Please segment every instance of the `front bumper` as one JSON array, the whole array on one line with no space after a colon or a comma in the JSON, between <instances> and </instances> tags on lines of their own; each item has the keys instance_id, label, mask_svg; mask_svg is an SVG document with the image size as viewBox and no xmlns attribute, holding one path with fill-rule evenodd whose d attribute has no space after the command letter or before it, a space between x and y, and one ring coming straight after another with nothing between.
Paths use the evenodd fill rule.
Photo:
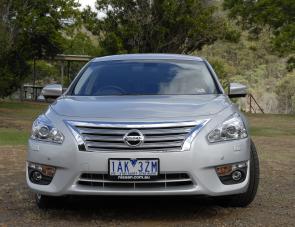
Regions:
<instances>
[{"instance_id":1,"label":"front bumper","mask_svg":"<svg viewBox=\"0 0 295 227\"><path fill-rule=\"evenodd\" d=\"M193 144L190 151L172 152L91 152L78 151L76 143L68 139L62 145L58 145L29 140L28 155L27 161L32 162L55 166L57 169L52 181L49 185L40 185L32 183L29 179L27 169L27 185L34 191L38 193L55 196L68 195L202 195L215 196L237 194L245 192L247 189L249 181L249 173L243 182L237 184L227 185L223 184L218 177L215 170L216 166L232 163L248 162L249 169L250 149L250 137L245 139L213 144L209 144L205 139L201 140L196 139ZM97 187L77 184L82 173L93 173L106 174L108 171L108 158L160 158L160 169L162 174L177 173L186 173L190 178L193 184L175 187L132 188L110 187Z\"/></svg>"}]
</instances>

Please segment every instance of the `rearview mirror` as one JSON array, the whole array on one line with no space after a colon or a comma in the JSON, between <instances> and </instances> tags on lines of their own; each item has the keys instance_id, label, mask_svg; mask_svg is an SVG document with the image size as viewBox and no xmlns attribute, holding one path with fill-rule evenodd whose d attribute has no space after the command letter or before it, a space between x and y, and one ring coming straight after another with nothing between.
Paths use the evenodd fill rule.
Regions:
<instances>
[{"instance_id":1,"label":"rearview mirror","mask_svg":"<svg viewBox=\"0 0 295 227\"><path fill-rule=\"evenodd\" d=\"M51 85L46 85L42 90L41 94L44 96L45 100L55 99L62 95L63 91L62 86L61 84L49 84Z\"/></svg>"},{"instance_id":2,"label":"rearview mirror","mask_svg":"<svg viewBox=\"0 0 295 227\"><path fill-rule=\"evenodd\" d=\"M230 83L229 87L229 91L228 95L230 98L241 97L245 97L247 94L247 86L244 85L239 83Z\"/></svg>"}]
</instances>

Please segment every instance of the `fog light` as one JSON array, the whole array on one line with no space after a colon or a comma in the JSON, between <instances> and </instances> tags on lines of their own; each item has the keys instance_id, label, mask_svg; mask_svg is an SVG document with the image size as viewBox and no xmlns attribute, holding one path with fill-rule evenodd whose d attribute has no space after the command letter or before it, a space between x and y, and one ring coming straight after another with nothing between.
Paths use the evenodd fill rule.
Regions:
<instances>
[{"instance_id":1,"label":"fog light","mask_svg":"<svg viewBox=\"0 0 295 227\"><path fill-rule=\"evenodd\" d=\"M56 168L55 167L46 165L29 162L28 163L28 173L30 181L35 184L46 185L50 184L55 174L56 170Z\"/></svg>"},{"instance_id":2,"label":"fog light","mask_svg":"<svg viewBox=\"0 0 295 227\"><path fill-rule=\"evenodd\" d=\"M28 167L34 169L34 170L38 170L40 172L44 175L46 176L53 177L55 173L56 169L56 168L51 166L40 164L33 163L29 162L28 165Z\"/></svg>"},{"instance_id":3,"label":"fog light","mask_svg":"<svg viewBox=\"0 0 295 227\"><path fill-rule=\"evenodd\" d=\"M31 175L32 175L32 179L37 182L41 180L42 178L42 174L41 173L37 171L33 171Z\"/></svg>"},{"instance_id":4,"label":"fog light","mask_svg":"<svg viewBox=\"0 0 295 227\"><path fill-rule=\"evenodd\" d=\"M232 165L226 165L222 166L216 167L216 171L219 176L223 176L231 174L232 170Z\"/></svg>"},{"instance_id":5,"label":"fog light","mask_svg":"<svg viewBox=\"0 0 295 227\"><path fill-rule=\"evenodd\" d=\"M228 185L233 184L237 184L242 182L246 179L247 173L247 162L242 162L238 163L235 163L218 166L215 169L217 174L219 178L222 183Z\"/></svg>"},{"instance_id":6,"label":"fog light","mask_svg":"<svg viewBox=\"0 0 295 227\"><path fill-rule=\"evenodd\" d=\"M236 181L238 181L242 178L242 174L241 171L234 171L232 174L232 179Z\"/></svg>"}]
</instances>

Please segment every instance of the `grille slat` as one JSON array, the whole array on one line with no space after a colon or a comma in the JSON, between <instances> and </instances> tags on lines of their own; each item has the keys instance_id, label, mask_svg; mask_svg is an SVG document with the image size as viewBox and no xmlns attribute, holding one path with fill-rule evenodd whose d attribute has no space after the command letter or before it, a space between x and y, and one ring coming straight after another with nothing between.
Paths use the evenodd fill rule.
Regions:
<instances>
[{"instance_id":1,"label":"grille slat","mask_svg":"<svg viewBox=\"0 0 295 227\"><path fill-rule=\"evenodd\" d=\"M96 148L94 147L98 148L119 149L138 149L157 148L170 148L181 147L182 143L183 142L170 142L152 143L145 143L140 146L140 148L138 147L130 147L122 142L123 143L115 143L97 142L87 141L87 146L89 147Z\"/></svg>"},{"instance_id":2,"label":"grille slat","mask_svg":"<svg viewBox=\"0 0 295 227\"><path fill-rule=\"evenodd\" d=\"M117 151L154 151L158 152L177 151L181 151L184 141L197 124L197 122L193 121L188 122L158 123L153 124L151 123L116 123L110 124L95 122L78 122L74 121L69 123L82 137L87 151L108 151L112 152ZM131 130L138 130L143 135L144 139L143 143L142 143L137 146L129 146L124 142L123 137Z\"/></svg>"},{"instance_id":3,"label":"grille slat","mask_svg":"<svg viewBox=\"0 0 295 227\"><path fill-rule=\"evenodd\" d=\"M182 141L185 139L185 135L159 135L157 136L149 136L145 138L145 142L157 142L174 141ZM83 135L83 138L87 141L92 141L111 142L122 142L122 137L121 135L117 136L111 136L93 135Z\"/></svg>"},{"instance_id":4,"label":"grille slat","mask_svg":"<svg viewBox=\"0 0 295 227\"><path fill-rule=\"evenodd\" d=\"M92 173L82 173L77 182L78 185L85 186L98 187L102 189L125 189L140 190L157 189L161 188L168 189L172 187L178 187L193 186L193 183L190 177L187 173L163 173L159 175L158 179L145 181L120 181L112 180L108 179L108 175L103 173L104 174Z\"/></svg>"},{"instance_id":5,"label":"grille slat","mask_svg":"<svg viewBox=\"0 0 295 227\"><path fill-rule=\"evenodd\" d=\"M126 134L130 129L115 129L97 128L93 128L77 127L81 134L98 135L118 135L122 136ZM156 129L152 129L134 128L139 130L145 135L159 135L166 134L170 135L177 134L185 134L189 132L190 132L192 127L185 127L181 128L176 128Z\"/></svg>"},{"instance_id":6,"label":"grille slat","mask_svg":"<svg viewBox=\"0 0 295 227\"><path fill-rule=\"evenodd\" d=\"M160 148L140 148L135 149L117 148L102 148L92 147L88 147L87 151L92 152L100 151L105 152L116 152L120 151L125 152L125 151L134 152L142 152L146 151L151 152L177 152L181 150L181 147L169 148L164 148L166 149Z\"/></svg>"}]
</instances>

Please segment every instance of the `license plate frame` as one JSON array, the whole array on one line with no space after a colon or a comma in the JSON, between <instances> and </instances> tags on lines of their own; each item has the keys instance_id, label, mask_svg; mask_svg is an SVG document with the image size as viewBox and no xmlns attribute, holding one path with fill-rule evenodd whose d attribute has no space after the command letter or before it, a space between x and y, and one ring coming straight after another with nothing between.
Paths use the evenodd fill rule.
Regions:
<instances>
[{"instance_id":1,"label":"license plate frame","mask_svg":"<svg viewBox=\"0 0 295 227\"><path fill-rule=\"evenodd\" d=\"M108 161L108 177L110 180L121 181L145 181L154 180L158 178L160 174L160 159L158 158L109 158ZM133 160L142 161L153 161L151 160L157 161L157 175L146 175L148 174L142 175L111 175L111 162L112 160L119 161L124 161L129 160L129 161Z\"/></svg>"}]
</instances>

